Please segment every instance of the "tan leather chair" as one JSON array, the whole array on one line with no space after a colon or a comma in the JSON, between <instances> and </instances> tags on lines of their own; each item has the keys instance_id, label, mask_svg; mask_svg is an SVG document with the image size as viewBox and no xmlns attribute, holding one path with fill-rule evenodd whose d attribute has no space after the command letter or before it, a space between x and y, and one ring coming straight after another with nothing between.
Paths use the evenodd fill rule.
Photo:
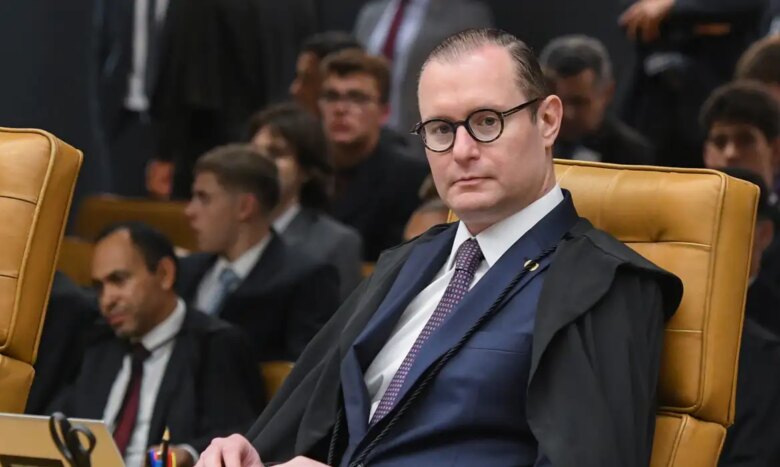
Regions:
<instances>
[{"instance_id":1,"label":"tan leather chair","mask_svg":"<svg viewBox=\"0 0 780 467\"><path fill-rule=\"evenodd\" d=\"M17 130L0 128L0 246L0 364L0 412L23 412L34 374L32 365L35 360L44 316L58 253L75 184L82 160L82 153L45 132L36 130Z\"/></svg>"},{"instance_id":2,"label":"tan leather chair","mask_svg":"<svg viewBox=\"0 0 780 467\"><path fill-rule=\"evenodd\" d=\"M556 161L556 174L562 187L571 191L579 214L589 219L595 226L607 231L647 258L681 278L685 289L681 305L674 316L667 324L659 385L659 404L651 467L716 467L727 428L733 422L738 351L740 340L758 191L754 185L712 171L623 166L565 161Z\"/></svg>"},{"instance_id":3,"label":"tan leather chair","mask_svg":"<svg viewBox=\"0 0 780 467\"><path fill-rule=\"evenodd\" d=\"M94 247L92 243L76 237L67 236L63 239L57 265L57 269L67 276L77 284L83 287L88 287L92 285L91 274L91 264Z\"/></svg>"},{"instance_id":4,"label":"tan leather chair","mask_svg":"<svg viewBox=\"0 0 780 467\"><path fill-rule=\"evenodd\" d=\"M187 203L124 198L109 196L92 196L86 198L79 207L74 228L76 235L88 240L94 240L104 228L116 223L130 221L140 221L155 227L168 237L176 246L191 250L197 250L197 239L184 212Z\"/></svg>"},{"instance_id":5,"label":"tan leather chair","mask_svg":"<svg viewBox=\"0 0 780 467\"><path fill-rule=\"evenodd\" d=\"M291 371L293 367L293 362L279 360L281 361L271 361L260 363L261 370L265 385L267 399L270 401L271 399L280 388Z\"/></svg>"}]
</instances>

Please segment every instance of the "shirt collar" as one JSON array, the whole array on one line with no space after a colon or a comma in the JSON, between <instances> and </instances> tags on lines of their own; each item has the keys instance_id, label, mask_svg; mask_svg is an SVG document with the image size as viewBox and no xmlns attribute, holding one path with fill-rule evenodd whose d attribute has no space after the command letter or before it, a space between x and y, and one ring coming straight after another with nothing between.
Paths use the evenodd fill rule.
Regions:
<instances>
[{"instance_id":1,"label":"shirt collar","mask_svg":"<svg viewBox=\"0 0 780 467\"><path fill-rule=\"evenodd\" d=\"M301 207L299 203L296 203L292 205L280 215L277 218L273 223L273 227L276 232L281 233L285 231L289 226L293 220L301 211Z\"/></svg>"},{"instance_id":2,"label":"shirt collar","mask_svg":"<svg viewBox=\"0 0 780 467\"><path fill-rule=\"evenodd\" d=\"M149 352L153 352L176 336L182 327L186 313L186 306L182 299L177 297L177 303L173 312L163 321L144 335L141 339L141 343Z\"/></svg>"},{"instance_id":3,"label":"shirt collar","mask_svg":"<svg viewBox=\"0 0 780 467\"><path fill-rule=\"evenodd\" d=\"M453 267L457 250L463 242L470 238L476 238L488 267L492 267L511 246L557 206L564 199L563 192L557 183L550 191L527 207L486 229L475 237L472 236L463 222L459 223L449 258L446 264L448 270Z\"/></svg>"},{"instance_id":4,"label":"shirt collar","mask_svg":"<svg viewBox=\"0 0 780 467\"><path fill-rule=\"evenodd\" d=\"M271 234L267 234L263 239L254 246L245 252L238 258L232 262L227 261L224 257L220 257L215 266L215 277L218 277L220 272L225 268L230 267L242 281L247 277L257 262L270 241Z\"/></svg>"}]
</instances>

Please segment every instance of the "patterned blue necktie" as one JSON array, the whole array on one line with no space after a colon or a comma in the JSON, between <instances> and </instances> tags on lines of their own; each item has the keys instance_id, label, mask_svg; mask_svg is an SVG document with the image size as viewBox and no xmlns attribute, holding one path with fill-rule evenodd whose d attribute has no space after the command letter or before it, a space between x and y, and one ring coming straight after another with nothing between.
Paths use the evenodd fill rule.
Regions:
<instances>
[{"instance_id":1,"label":"patterned blue necktie","mask_svg":"<svg viewBox=\"0 0 780 467\"><path fill-rule=\"evenodd\" d=\"M434 331L438 329L447 317L461 301L468 291L477 269L483 258L481 250L477 241L472 238L462 243L456 254L455 261L455 271L439 303L403 361L390 383L369 423L373 425L387 415L394 406L401 389L419 351Z\"/></svg>"}]
</instances>

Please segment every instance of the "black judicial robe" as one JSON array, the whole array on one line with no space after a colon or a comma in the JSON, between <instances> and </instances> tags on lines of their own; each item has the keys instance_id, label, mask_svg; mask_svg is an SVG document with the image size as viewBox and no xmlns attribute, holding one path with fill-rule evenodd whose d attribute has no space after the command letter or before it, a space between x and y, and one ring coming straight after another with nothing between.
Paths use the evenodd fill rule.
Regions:
<instances>
[{"instance_id":1,"label":"black judicial robe","mask_svg":"<svg viewBox=\"0 0 780 467\"><path fill-rule=\"evenodd\" d=\"M655 424L656 390L665 321L675 312L682 295L682 283L677 277L660 269L609 235L594 228L587 220L580 218L558 247L547 274L538 305L533 337L530 377L527 389L527 418L540 449L554 466L603 467L641 466L649 463ZM363 282L304 351L286 382L246 435L266 463L286 461L298 455L305 455L323 462L327 459L330 441L342 401L339 371L344 352L361 332L389 290L414 245L441 234L448 226L436 226L416 239L382 253L373 275Z\"/></svg>"}]
</instances>

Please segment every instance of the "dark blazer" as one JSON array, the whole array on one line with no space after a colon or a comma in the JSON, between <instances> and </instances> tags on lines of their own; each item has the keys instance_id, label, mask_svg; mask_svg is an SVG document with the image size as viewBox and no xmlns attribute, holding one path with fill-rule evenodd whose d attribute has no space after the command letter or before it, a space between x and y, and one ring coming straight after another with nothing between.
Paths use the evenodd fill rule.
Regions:
<instances>
[{"instance_id":1,"label":"dark blazer","mask_svg":"<svg viewBox=\"0 0 780 467\"><path fill-rule=\"evenodd\" d=\"M304 248L307 253L328 264L332 264L338 271L340 283L340 302L344 300L355 288L362 279L362 242L359 233L352 228L345 225L327 215L310 208L302 208L281 235L285 242L291 246Z\"/></svg>"},{"instance_id":2,"label":"dark blazer","mask_svg":"<svg viewBox=\"0 0 780 467\"><path fill-rule=\"evenodd\" d=\"M160 389L157 395L148 438L149 445L159 444L166 426L170 428L171 442L175 444L189 444L199 452L205 449L214 437L228 435L245 428L262 408L264 392L256 362L250 358L251 350L243 335L228 324L189 308L182 327L176 338L174 348L166 369ZM79 377L50 410L62 410L67 416L101 419L114 381L121 368L127 345L115 336L107 325L103 324L95 330L95 336L87 348Z\"/></svg>"},{"instance_id":3,"label":"dark blazer","mask_svg":"<svg viewBox=\"0 0 780 467\"><path fill-rule=\"evenodd\" d=\"M525 415L540 452L555 466L615 467L648 465L655 423L656 393L664 320L675 311L683 292L680 280L661 270L584 219L579 219L558 247L545 276L538 303L530 348L529 382L526 387L513 388L498 374L494 382L506 391L526 391ZM342 384L342 369L357 338L371 323L396 280L416 283L420 279L398 275L417 248L425 248L433 261L443 262L445 254L436 259L437 243L451 244L454 226L437 226L415 240L384 253L373 276L359 287L303 353L285 384L247 435L265 461L284 461L301 454L325 462L338 417L352 391ZM450 388L445 397L457 394L440 418L451 416L461 408L459 417L475 417L477 424L440 426L438 433L448 435L425 437L412 450L451 448L463 455L457 459L443 458L447 465L481 465L482 443L461 450L458 444L475 436L475 426L488 435L495 424L480 417L478 405L494 403L490 400L481 402L480 358L467 363L467 347L460 349L410 408L377 446L377 465L382 465L382 448L406 435L405 420L414 421L419 410L435 418L424 420L425 424L435 423L439 414L431 414L422 405L434 401L439 377L461 375L458 383L464 389ZM498 300L501 287L473 302L463 318L468 324L444 324L453 335L435 334L429 342L431 348L423 367L412 370L402 393L399 405L419 388L424 369L455 344L492 303L499 312L466 341L466 346L525 346L521 339L513 338L513 326L493 327L512 313L515 288L510 288L505 301ZM491 452L489 465L510 465L512 460L498 452ZM353 429L349 422L341 419L338 430ZM377 430L368 430L365 443L377 435ZM344 445L336 442L336 454L344 453ZM516 262L515 273L522 267L523 260ZM496 332L492 337L480 333Z\"/></svg>"},{"instance_id":4,"label":"dark blazer","mask_svg":"<svg viewBox=\"0 0 780 467\"><path fill-rule=\"evenodd\" d=\"M171 0L161 60L152 113L158 125L158 157L175 161L173 195L178 198L189 196L192 180L192 168L198 157L215 146L244 139L247 120L252 113L287 94L286 89L293 75L300 44L309 35L316 31L316 14L310 0L294 0L282 2L270 2L262 0Z\"/></svg>"},{"instance_id":5,"label":"dark blazer","mask_svg":"<svg viewBox=\"0 0 780 467\"><path fill-rule=\"evenodd\" d=\"M339 305L339 283L338 274L334 266L321 262L303 252L287 246L281 238L274 234L257 263L240 286L227 297L220 311L220 318L235 325L247 334L253 347L256 359L260 361L277 360L296 360L310 340L329 319ZM212 254L194 254L180 260L179 294L189 303L194 303L200 283L205 275L217 261L217 256Z\"/></svg>"},{"instance_id":6,"label":"dark blazer","mask_svg":"<svg viewBox=\"0 0 780 467\"><path fill-rule=\"evenodd\" d=\"M81 289L70 279L61 272L56 272L54 277L35 364L35 375L26 406L26 413L44 415L48 406L52 403L54 398L77 377L83 358L87 334L92 325L100 317L96 301Z\"/></svg>"},{"instance_id":7,"label":"dark blazer","mask_svg":"<svg viewBox=\"0 0 780 467\"><path fill-rule=\"evenodd\" d=\"M376 261L381 251L401 243L405 226L412 213L421 203L418 193L422 183L428 173L428 167L426 162L409 154L408 149L388 132L383 131L378 144L373 153L364 161L355 167L336 175L348 179L343 190L334 197L332 211L336 219L356 229L362 236L364 250L363 257L364 261Z\"/></svg>"},{"instance_id":8,"label":"dark blazer","mask_svg":"<svg viewBox=\"0 0 780 467\"><path fill-rule=\"evenodd\" d=\"M739 359L739 371L737 383L735 423L729 428L719 463L721 467L753 466L760 467L780 465L780 372L780 313L780 296L776 285L759 275L758 279L748 290Z\"/></svg>"}]
</instances>

